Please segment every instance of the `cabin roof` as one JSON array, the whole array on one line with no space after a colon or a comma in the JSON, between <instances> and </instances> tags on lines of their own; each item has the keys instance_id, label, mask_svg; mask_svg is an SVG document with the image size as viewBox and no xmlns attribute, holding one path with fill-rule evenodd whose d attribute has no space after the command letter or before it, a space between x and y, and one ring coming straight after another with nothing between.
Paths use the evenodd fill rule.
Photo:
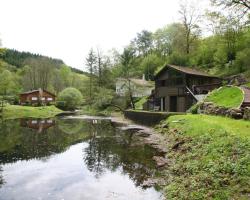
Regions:
<instances>
[{"instance_id":1,"label":"cabin roof","mask_svg":"<svg viewBox=\"0 0 250 200\"><path fill-rule=\"evenodd\" d=\"M214 78L218 78L215 76L211 75L207 73L193 68L180 66L172 65L171 65L168 64L164 67L156 74L155 78L156 78L163 73L166 69L171 68L180 72L187 74L198 76L209 77Z\"/></svg>"},{"instance_id":2,"label":"cabin roof","mask_svg":"<svg viewBox=\"0 0 250 200\"><path fill-rule=\"evenodd\" d=\"M21 93L19 94L21 95L30 94L35 93L40 91L38 90L30 90L32 91L28 91ZM55 97L56 95L46 90L42 90L42 91L47 93Z\"/></svg>"}]
</instances>

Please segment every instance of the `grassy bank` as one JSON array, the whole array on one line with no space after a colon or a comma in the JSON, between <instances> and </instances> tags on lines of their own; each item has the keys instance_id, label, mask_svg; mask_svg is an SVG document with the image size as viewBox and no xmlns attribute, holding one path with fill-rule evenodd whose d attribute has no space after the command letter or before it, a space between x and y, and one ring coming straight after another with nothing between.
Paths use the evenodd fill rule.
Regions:
<instances>
[{"instance_id":1,"label":"grassy bank","mask_svg":"<svg viewBox=\"0 0 250 200\"><path fill-rule=\"evenodd\" d=\"M169 140L167 157L169 160L169 166L164 173L168 182L165 188L167 199L216 199L220 200L227 199L249 199L250 191L250 122L241 120L237 121L232 119L214 116L200 115L193 115L179 115L170 117L163 123L168 124L168 128L159 128L161 132L165 133Z\"/></svg>"},{"instance_id":2,"label":"grassy bank","mask_svg":"<svg viewBox=\"0 0 250 200\"><path fill-rule=\"evenodd\" d=\"M236 108L240 106L243 100L243 93L241 89L237 87L231 86L233 87L223 87L213 91L206 99L205 101L213 102L215 105L224 107L229 108Z\"/></svg>"},{"instance_id":3,"label":"grassy bank","mask_svg":"<svg viewBox=\"0 0 250 200\"><path fill-rule=\"evenodd\" d=\"M25 106L13 105L8 105L4 107L3 112L2 114L3 118L7 119L26 118L48 118L53 117L58 114L64 112L54 106L50 106L34 107Z\"/></svg>"}]
</instances>

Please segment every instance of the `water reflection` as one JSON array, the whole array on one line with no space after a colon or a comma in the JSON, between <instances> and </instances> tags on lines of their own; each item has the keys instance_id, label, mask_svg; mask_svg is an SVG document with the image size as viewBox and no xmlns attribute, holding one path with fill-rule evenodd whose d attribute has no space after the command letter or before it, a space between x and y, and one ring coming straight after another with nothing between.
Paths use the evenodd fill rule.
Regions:
<instances>
[{"instance_id":1,"label":"water reflection","mask_svg":"<svg viewBox=\"0 0 250 200\"><path fill-rule=\"evenodd\" d=\"M0 165L0 189L3 184L4 182L4 180L2 176L2 167Z\"/></svg>"},{"instance_id":2,"label":"water reflection","mask_svg":"<svg viewBox=\"0 0 250 200\"><path fill-rule=\"evenodd\" d=\"M56 153L60 153L65 151L71 145L83 141L89 137L87 126L82 125L88 123L77 120L69 126L70 122L69 124L66 119L64 123L60 119L54 120L35 121L38 123L32 123L32 120L28 119L29 120L21 120L21 122L14 120L3 121L0 126L0 164L15 162L19 160L39 159L43 158L44 159ZM81 128L76 131L71 136L71 130L74 130L77 124L81 124ZM57 126L61 125L62 126L65 122L67 125L67 129L62 130ZM47 127L47 128L40 132L41 129L33 128L38 126Z\"/></svg>"},{"instance_id":3,"label":"water reflection","mask_svg":"<svg viewBox=\"0 0 250 200\"><path fill-rule=\"evenodd\" d=\"M126 133L116 130L114 132L114 127L110 126L108 122L104 122L93 127L92 133L96 133L88 141L88 147L84 149L84 160L89 170L95 173L95 175L97 178L104 174L105 172L110 171L115 171L120 168L126 174L134 181L136 186L140 186L147 179L155 174L155 169L154 164L151 158L157 153L151 149L143 144L138 137L133 136L133 133Z\"/></svg>"},{"instance_id":4,"label":"water reflection","mask_svg":"<svg viewBox=\"0 0 250 200\"><path fill-rule=\"evenodd\" d=\"M20 124L22 127L26 127L37 130L38 133L40 133L51 127L53 127L55 124L55 120L53 119L20 119Z\"/></svg>"},{"instance_id":5,"label":"water reflection","mask_svg":"<svg viewBox=\"0 0 250 200\"><path fill-rule=\"evenodd\" d=\"M151 158L157 153L145 145L131 132L126 132L118 130L109 120L92 120L60 119L58 118L50 120L38 120L36 121L31 119L18 121L14 120L5 121L0 123L0 200L17 199L79 199L97 200L102 199L144 199L156 200L160 199L160 194L153 189L143 190L139 187L146 179L154 175L156 171L154 164ZM96 196L97 193L102 196Z\"/></svg>"}]
</instances>

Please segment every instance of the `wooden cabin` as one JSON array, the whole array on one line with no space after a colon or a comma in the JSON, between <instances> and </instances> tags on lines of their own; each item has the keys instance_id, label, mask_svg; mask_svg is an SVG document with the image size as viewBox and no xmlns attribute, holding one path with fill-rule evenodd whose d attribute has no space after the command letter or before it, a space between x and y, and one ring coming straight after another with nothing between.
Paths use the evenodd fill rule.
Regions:
<instances>
[{"instance_id":1,"label":"wooden cabin","mask_svg":"<svg viewBox=\"0 0 250 200\"><path fill-rule=\"evenodd\" d=\"M51 103L54 103L57 96L47 91L42 89L37 89L39 90L34 90L25 92L20 94L20 103L21 105L30 104L32 105L37 104L47 105Z\"/></svg>"},{"instance_id":2,"label":"wooden cabin","mask_svg":"<svg viewBox=\"0 0 250 200\"><path fill-rule=\"evenodd\" d=\"M221 79L215 76L212 76L204 72L191 68L172 65L167 65L157 73L155 77L155 88L154 93L150 96L153 96L154 102L153 101L155 110L174 112L184 112L190 108L193 104L205 98L206 94L210 91L215 89L221 86Z\"/></svg>"}]
</instances>

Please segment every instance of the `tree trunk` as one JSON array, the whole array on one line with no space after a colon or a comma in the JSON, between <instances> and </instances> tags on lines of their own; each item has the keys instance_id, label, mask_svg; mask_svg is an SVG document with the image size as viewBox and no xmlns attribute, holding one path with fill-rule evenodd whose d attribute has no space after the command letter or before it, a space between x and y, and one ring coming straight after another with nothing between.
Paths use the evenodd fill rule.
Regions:
<instances>
[{"instance_id":1,"label":"tree trunk","mask_svg":"<svg viewBox=\"0 0 250 200\"><path fill-rule=\"evenodd\" d=\"M135 104L133 100L133 95L131 89L130 80L128 80L129 84L129 94L131 106L134 111L135 109Z\"/></svg>"}]
</instances>

